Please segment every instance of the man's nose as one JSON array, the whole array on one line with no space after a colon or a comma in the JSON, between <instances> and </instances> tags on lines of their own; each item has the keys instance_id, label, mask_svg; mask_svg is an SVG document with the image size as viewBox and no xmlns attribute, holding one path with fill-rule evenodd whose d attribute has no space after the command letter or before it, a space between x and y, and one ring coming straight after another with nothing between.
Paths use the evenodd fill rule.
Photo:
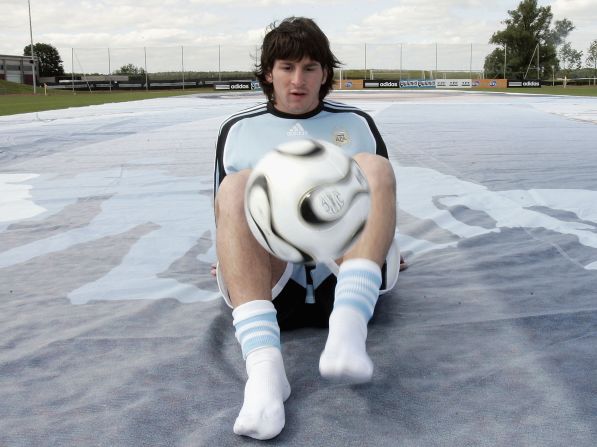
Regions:
<instances>
[{"instance_id":1,"label":"man's nose","mask_svg":"<svg viewBox=\"0 0 597 447\"><path fill-rule=\"evenodd\" d=\"M296 69L293 73L292 80L293 84L299 86L303 84L304 82L304 75L303 70L299 69Z\"/></svg>"}]
</instances>

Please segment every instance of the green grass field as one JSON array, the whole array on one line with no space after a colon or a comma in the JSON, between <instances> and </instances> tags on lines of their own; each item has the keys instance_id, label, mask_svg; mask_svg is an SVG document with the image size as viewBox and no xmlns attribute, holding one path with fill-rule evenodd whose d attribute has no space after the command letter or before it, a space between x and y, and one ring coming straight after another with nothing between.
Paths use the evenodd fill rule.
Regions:
<instances>
[{"instance_id":1,"label":"green grass field","mask_svg":"<svg viewBox=\"0 0 597 447\"><path fill-rule=\"evenodd\" d=\"M45 97L43 88L39 88L34 96L32 87L0 80L0 115L10 115L14 114L95 105L107 103L132 101L164 97L186 95L201 92L213 92L212 88L177 90L155 91L147 91L82 92L62 91L50 90ZM566 88L545 86L541 88L484 89L474 89L479 91L534 94L588 96L597 96L597 86L570 86Z\"/></svg>"},{"instance_id":2,"label":"green grass field","mask_svg":"<svg viewBox=\"0 0 597 447\"><path fill-rule=\"evenodd\" d=\"M0 80L0 115L10 115L14 114L86 106L117 102L123 102L174 96L178 96L202 92L212 92L211 88L177 90L151 91L143 91L85 92L78 92L74 94L70 91L49 90L45 97L43 88L38 88L35 96L31 87Z\"/></svg>"}]
</instances>

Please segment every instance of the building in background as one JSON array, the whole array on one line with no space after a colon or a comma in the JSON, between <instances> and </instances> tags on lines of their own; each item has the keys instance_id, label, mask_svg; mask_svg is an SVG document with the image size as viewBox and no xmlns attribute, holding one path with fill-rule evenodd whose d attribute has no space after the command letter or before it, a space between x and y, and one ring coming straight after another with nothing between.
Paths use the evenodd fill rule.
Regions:
<instances>
[{"instance_id":1,"label":"building in background","mask_svg":"<svg viewBox=\"0 0 597 447\"><path fill-rule=\"evenodd\" d=\"M33 62L30 56L25 56L3 55L0 54L0 79L12 82L33 85ZM39 70L36 64L36 79L39 79Z\"/></svg>"}]
</instances>

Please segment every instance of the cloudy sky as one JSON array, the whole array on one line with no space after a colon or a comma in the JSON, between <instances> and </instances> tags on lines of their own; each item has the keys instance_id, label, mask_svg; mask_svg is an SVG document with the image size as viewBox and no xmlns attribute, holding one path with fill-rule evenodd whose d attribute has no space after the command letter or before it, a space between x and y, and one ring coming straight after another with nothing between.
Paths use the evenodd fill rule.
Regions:
<instances>
[{"instance_id":1,"label":"cloudy sky","mask_svg":"<svg viewBox=\"0 0 597 447\"><path fill-rule=\"evenodd\" d=\"M54 0L50 1L31 0L34 40L53 44L56 48L158 47L256 44L261 40L265 26L271 22L290 15L301 15L314 18L334 43L401 43L486 44L494 31L504 28L502 21L508 17L507 11L516 8L520 0L248 0ZM597 0L539 0L540 5L551 5L555 20L569 18L577 28L568 37L575 49L586 51L591 41L597 39ZM22 54L23 47L30 41L27 0L2 0L3 13L0 17L0 54Z\"/></svg>"}]
</instances>

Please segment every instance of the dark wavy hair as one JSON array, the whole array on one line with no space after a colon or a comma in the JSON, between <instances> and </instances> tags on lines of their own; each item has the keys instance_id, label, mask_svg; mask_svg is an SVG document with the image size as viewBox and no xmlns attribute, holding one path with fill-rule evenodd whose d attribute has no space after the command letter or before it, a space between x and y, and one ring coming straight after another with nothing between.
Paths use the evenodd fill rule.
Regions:
<instances>
[{"instance_id":1,"label":"dark wavy hair","mask_svg":"<svg viewBox=\"0 0 597 447\"><path fill-rule=\"evenodd\" d=\"M328 38L312 19L301 17L289 17L276 24L275 22L270 25L262 43L260 63L256 65L255 74L265 94L270 101L274 101L274 92L273 85L266 80L266 76L272 71L275 61L280 59L292 61L298 61L306 57L318 62L327 73L326 81L320 88L319 97L321 101L332 89L335 68L339 67L341 63L334 55L331 50Z\"/></svg>"}]
</instances>

